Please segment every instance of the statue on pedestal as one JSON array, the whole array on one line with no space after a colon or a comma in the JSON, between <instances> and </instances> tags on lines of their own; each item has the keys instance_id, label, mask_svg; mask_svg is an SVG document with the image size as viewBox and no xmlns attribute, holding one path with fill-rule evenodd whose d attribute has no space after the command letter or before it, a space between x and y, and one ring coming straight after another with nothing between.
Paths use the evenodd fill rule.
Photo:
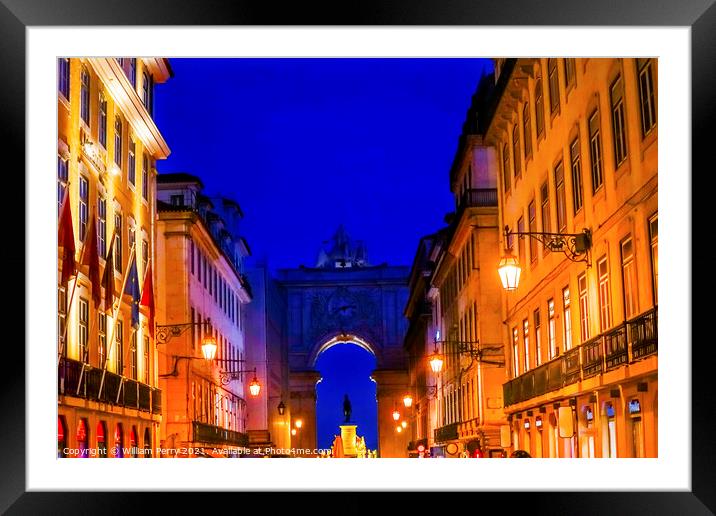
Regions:
<instances>
[{"instance_id":1,"label":"statue on pedestal","mask_svg":"<svg viewBox=\"0 0 716 516\"><path fill-rule=\"evenodd\" d=\"M343 404L343 410L345 418L344 422L349 424L350 420L352 410L352 407L349 399L347 394L345 394Z\"/></svg>"}]
</instances>

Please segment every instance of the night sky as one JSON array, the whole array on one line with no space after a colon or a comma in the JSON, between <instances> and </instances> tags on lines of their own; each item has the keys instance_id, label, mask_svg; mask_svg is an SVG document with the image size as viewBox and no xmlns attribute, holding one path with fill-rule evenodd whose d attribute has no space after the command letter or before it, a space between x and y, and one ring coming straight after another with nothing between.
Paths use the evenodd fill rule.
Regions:
<instances>
[{"instance_id":1,"label":"night sky","mask_svg":"<svg viewBox=\"0 0 716 516\"><path fill-rule=\"evenodd\" d=\"M491 61L482 59L170 59L175 76L156 88L155 119L172 152L168 159L157 163L158 172L186 172L200 177L209 195L225 195L239 202L244 212L243 231L255 258L267 258L271 269L314 265L322 242L329 239L342 222L352 239L365 240L371 264L411 265L420 237L442 228L444 215L455 207L449 188L449 170L470 101L482 74L491 71ZM319 362L325 383L338 367L352 364L340 372L344 383L335 394L341 400L348 391L356 417L361 414L359 433L366 436L370 448L375 448L375 391L367 392L372 356L353 345L332 348ZM323 446L337 431L334 422L319 424L319 445ZM318 417L327 422L329 411L319 404ZM333 407L334 399L322 396Z\"/></svg>"}]
</instances>

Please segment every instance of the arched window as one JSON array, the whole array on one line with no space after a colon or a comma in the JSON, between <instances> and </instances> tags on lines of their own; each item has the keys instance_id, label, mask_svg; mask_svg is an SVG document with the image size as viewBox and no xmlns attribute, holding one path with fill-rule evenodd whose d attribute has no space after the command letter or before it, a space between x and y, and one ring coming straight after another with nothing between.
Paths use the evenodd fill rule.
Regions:
<instances>
[{"instance_id":1,"label":"arched window","mask_svg":"<svg viewBox=\"0 0 716 516\"><path fill-rule=\"evenodd\" d=\"M115 131L114 160L117 165L121 168L122 164L122 134L123 126L121 118L116 115L114 127Z\"/></svg>"},{"instance_id":2,"label":"arched window","mask_svg":"<svg viewBox=\"0 0 716 516\"><path fill-rule=\"evenodd\" d=\"M137 450L138 452L137 431L136 426L132 425L130 432L130 453L131 457L136 458L138 455Z\"/></svg>"},{"instance_id":3,"label":"arched window","mask_svg":"<svg viewBox=\"0 0 716 516\"><path fill-rule=\"evenodd\" d=\"M86 67L83 67L81 72L80 113L82 121L89 125L90 115L90 78L89 73Z\"/></svg>"},{"instance_id":4,"label":"arched window","mask_svg":"<svg viewBox=\"0 0 716 516\"><path fill-rule=\"evenodd\" d=\"M58 416L58 424L57 447L57 457L62 458L66 457L65 450L67 446L66 435L67 437L67 429L66 422L64 416Z\"/></svg>"},{"instance_id":5,"label":"arched window","mask_svg":"<svg viewBox=\"0 0 716 516\"><path fill-rule=\"evenodd\" d=\"M541 75L538 75L535 82L535 120L537 137L539 138L543 134L544 126L544 109L543 86Z\"/></svg>"},{"instance_id":6,"label":"arched window","mask_svg":"<svg viewBox=\"0 0 716 516\"><path fill-rule=\"evenodd\" d=\"M123 428L121 423L117 423L115 428L114 441L114 456L118 458L124 458L124 452L123 448L124 444L123 439Z\"/></svg>"},{"instance_id":7,"label":"arched window","mask_svg":"<svg viewBox=\"0 0 716 516\"><path fill-rule=\"evenodd\" d=\"M107 433L107 427L105 421L99 421L97 425L96 431L97 437L97 449L99 458L107 458L107 441L106 437Z\"/></svg>"},{"instance_id":8,"label":"arched window","mask_svg":"<svg viewBox=\"0 0 716 516\"><path fill-rule=\"evenodd\" d=\"M550 99L550 113L554 114L558 111L560 106L559 91L559 85L557 61L554 57L553 58L548 59L548 76Z\"/></svg>"},{"instance_id":9,"label":"arched window","mask_svg":"<svg viewBox=\"0 0 716 516\"><path fill-rule=\"evenodd\" d=\"M79 457L84 458L89 457L89 436L87 420L83 418L81 418L78 423L76 437L78 445L79 453Z\"/></svg>"},{"instance_id":10,"label":"arched window","mask_svg":"<svg viewBox=\"0 0 716 516\"><path fill-rule=\"evenodd\" d=\"M151 434L149 428L145 428L144 435L144 457L149 459L152 455Z\"/></svg>"},{"instance_id":11,"label":"arched window","mask_svg":"<svg viewBox=\"0 0 716 516\"><path fill-rule=\"evenodd\" d=\"M523 124L524 146L524 150L525 160L529 159L532 154L532 137L530 119L530 111L529 102L525 102L523 109Z\"/></svg>"}]
</instances>

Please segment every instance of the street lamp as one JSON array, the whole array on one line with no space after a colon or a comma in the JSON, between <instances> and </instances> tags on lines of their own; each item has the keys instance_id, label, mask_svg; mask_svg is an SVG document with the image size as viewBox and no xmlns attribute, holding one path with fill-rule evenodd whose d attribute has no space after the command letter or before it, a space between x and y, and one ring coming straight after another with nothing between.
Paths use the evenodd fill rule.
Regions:
<instances>
[{"instance_id":1,"label":"street lamp","mask_svg":"<svg viewBox=\"0 0 716 516\"><path fill-rule=\"evenodd\" d=\"M403 428L402 426L397 426L396 429L397 432L400 433L402 432Z\"/></svg>"},{"instance_id":2,"label":"street lamp","mask_svg":"<svg viewBox=\"0 0 716 516\"><path fill-rule=\"evenodd\" d=\"M205 360L210 361L214 360L217 352L218 347L215 338L212 336L207 336L204 340L201 347L203 356L204 356Z\"/></svg>"},{"instance_id":3,"label":"street lamp","mask_svg":"<svg viewBox=\"0 0 716 516\"><path fill-rule=\"evenodd\" d=\"M277 408L279 415L284 415L285 411L285 407L286 409L284 402L281 400L277 407Z\"/></svg>"},{"instance_id":4,"label":"street lamp","mask_svg":"<svg viewBox=\"0 0 716 516\"><path fill-rule=\"evenodd\" d=\"M404 428L408 427L407 426L407 422L406 421L402 421L401 423L401 427Z\"/></svg>"},{"instance_id":5,"label":"street lamp","mask_svg":"<svg viewBox=\"0 0 716 516\"><path fill-rule=\"evenodd\" d=\"M553 252L561 252L570 260L574 262L586 262L587 268L591 266L590 254L591 244L591 231L585 227L581 233L570 234L566 233L530 232L511 231L508 225L504 227L504 242L509 242L512 235L520 237L527 236L541 242L544 247ZM518 260L509 251L501 258L498 270L505 290L515 290L519 283L520 268Z\"/></svg>"},{"instance_id":6,"label":"street lamp","mask_svg":"<svg viewBox=\"0 0 716 516\"><path fill-rule=\"evenodd\" d=\"M291 429L291 435L294 436L298 433L297 432L296 428L292 428L294 429Z\"/></svg>"},{"instance_id":7,"label":"street lamp","mask_svg":"<svg viewBox=\"0 0 716 516\"><path fill-rule=\"evenodd\" d=\"M392 411L392 416L394 420L394 421L398 421L400 418L400 414L398 410L396 409L394 409L393 413Z\"/></svg>"},{"instance_id":8,"label":"street lamp","mask_svg":"<svg viewBox=\"0 0 716 516\"><path fill-rule=\"evenodd\" d=\"M300 429L301 428L303 423L302 419L297 419L295 422L295 424L296 428Z\"/></svg>"},{"instance_id":9,"label":"street lamp","mask_svg":"<svg viewBox=\"0 0 716 516\"><path fill-rule=\"evenodd\" d=\"M405 407L408 408L412 407L413 399L412 395L408 394L406 394L403 398L403 402Z\"/></svg>"},{"instance_id":10,"label":"street lamp","mask_svg":"<svg viewBox=\"0 0 716 516\"><path fill-rule=\"evenodd\" d=\"M249 388L250 394L254 397L258 396L261 388L260 382L258 380L256 376L256 370L254 367L254 376L250 384L249 383Z\"/></svg>"},{"instance_id":11,"label":"street lamp","mask_svg":"<svg viewBox=\"0 0 716 516\"><path fill-rule=\"evenodd\" d=\"M521 271L518 259L508 250L505 255L501 258L498 269L498 271L504 290L511 291L517 289L519 282Z\"/></svg>"},{"instance_id":12,"label":"street lamp","mask_svg":"<svg viewBox=\"0 0 716 516\"><path fill-rule=\"evenodd\" d=\"M436 343L434 351L429 360L430 367L434 374L438 374L441 372L443 365L444 361L443 357L439 352Z\"/></svg>"}]
</instances>

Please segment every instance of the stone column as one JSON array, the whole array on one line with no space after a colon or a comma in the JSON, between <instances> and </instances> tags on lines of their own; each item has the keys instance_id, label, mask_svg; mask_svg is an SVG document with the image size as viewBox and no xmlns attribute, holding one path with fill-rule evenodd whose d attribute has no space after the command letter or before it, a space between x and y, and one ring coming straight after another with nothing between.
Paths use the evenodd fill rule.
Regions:
<instances>
[{"instance_id":1,"label":"stone column","mask_svg":"<svg viewBox=\"0 0 716 516\"><path fill-rule=\"evenodd\" d=\"M316 396L316 384L320 378L320 372L308 370L309 371L293 371L289 373L290 395L290 411L291 417L290 428L295 428L295 421L299 419L303 422L301 429L297 429L296 435L291 436L291 448L309 449L311 453L298 455L295 457L310 457L315 456L312 452L317 446Z\"/></svg>"},{"instance_id":2,"label":"stone column","mask_svg":"<svg viewBox=\"0 0 716 516\"><path fill-rule=\"evenodd\" d=\"M386 458L406 458L408 454L407 449L411 433L410 426L399 433L396 429L404 419L409 424L414 424L410 413L415 407L405 408L402 399L409 388L409 378L407 370L385 369L380 369L373 372L372 377L377 383L377 405L378 447L379 457ZM391 417L395 406L400 413L401 417L397 422Z\"/></svg>"}]
</instances>

